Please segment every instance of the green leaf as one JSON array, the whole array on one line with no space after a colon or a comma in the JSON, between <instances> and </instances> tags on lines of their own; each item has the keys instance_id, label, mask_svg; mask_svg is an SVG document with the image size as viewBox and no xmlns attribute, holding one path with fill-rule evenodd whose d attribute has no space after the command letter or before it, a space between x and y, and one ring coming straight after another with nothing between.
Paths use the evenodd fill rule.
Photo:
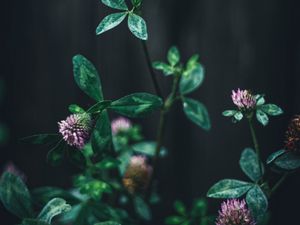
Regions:
<instances>
[{"instance_id":1,"label":"green leaf","mask_svg":"<svg viewBox=\"0 0 300 225\"><path fill-rule=\"evenodd\" d=\"M71 204L79 203L78 202L79 200L69 192L63 189L55 187L45 186L47 187L41 187L34 189L31 193L34 200L36 202L43 205L48 203L51 199L56 198L62 198L69 202Z\"/></svg>"},{"instance_id":2,"label":"green leaf","mask_svg":"<svg viewBox=\"0 0 300 225\"><path fill-rule=\"evenodd\" d=\"M56 142L57 142L62 139L60 135L56 134L36 134L38 135L34 135L22 138L21 140L25 142L28 142L34 144L50 144Z\"/></svg>"},{"instance_id":3,"label":"green leaf","mask_svg":"<svg viewBox=\"0 0 300 225\"><path fill-rule=\"evenodd\" d=\"M259 122L264 126L266 126L268 124L269 120L269 119L266 113L265 114L262 110L258 109L256 112L256 117Z\"/></svg>"},{"instance_id":4,"label":"green leaf","mask_svg":"<svg viewBox=\"0 0 300 225\"><path fill-rule=\"evenodd\" d=\"M281 108L274 104L266 104L261 106L261 110L269 115L274 116L280 115L283 114L283 110Z\"/></svg>"},{"instance_id":5,"label":"green leaf","mask_svg":"<svg viewBox=\"0 0 300 225\"><path fill-rule=\"evenodd\" d=\"M275 152L270 155L267 159L266 163L269 164L273 162L275 160L280 156L285 153L285 150L283 149L280 150Z\"/></svg>"},{"instance_id":6,"label":"green leaf","mask_svg":"<svg viewBox=\"0 0 300 225\"><path fill-rule=\"evenodd\" d=\"M180 93L184 95L189 93L195 90L203 83L204 77L204 69L201 64L197 64L189 73L185 75L181 78L179 87Z\"/></svg>"},{"instance_id":7,"label":"green leaf","mask_svg":"<svg viewBox=\"0 0 300 225\"><path fill-rule=\"evenodd\" d=\"M12 213L20 218L28 218L32 217L33 213L30 194L26 186L20 177L17 176L8 172L5 172L2 176L0 182L0 198L5 208Z\"/></svg>"},{"instance_id":8,"label":"green leaf","mask_svg":"<svg viewBox=\"0 0 300 225\"><path fill-rule=\"evenodd\" d=\"M108 151L111 149L112 145L112 137L111 124L109 118L109 117L106 111L102 112L104 113L101 113L97 121L94 129L92 134L92 138L91 141L93 150L95 154L104 153L102 152Z\"/></svg>"},{"instance_id":9,"label":"green leaf","mask_svg":"<svg viewBox=\"0 0 300 225\"><path fill-rule=\"evenodd\" d=\"M152 141L143 141L145 142L140 142L131 146L134 151L139 153L148 155L149 156L154 156L155 154L156 146L156 142ZM160 156L163 156L167 151L167 149L163 147L160 150Z\"/></svg>"},{"instance_id":10,"label":"green leaf","mask_svg":"<svg viewBox=\"0 0 300 225\"><path fill-rule=\"evenodd\" d=\"M115 9L124 10L128 10L128 8L124 0L101 0L103 4L107 5L107 6Z\"/></svg>"},{"instance_id":11,"label":"green leaf","mask_svg":"<svg viewBox=\"0 0 300 225\"><path fill-rule=\"evenodd\" d=\"M116 112L125 116L132 117L142 117L153 112L155 110L159 109L162 105L162 100L158 97L154 95L146 93L135 93L126 96L113 102L109 108Z\"/></svg>"},{"instance_id":12,"label":"green leaf","mask_svg":"<svg viewBox=\"0 0 300 225\"><path fill-rule=\"evenodd\" d=\"M255 217L257 222L259 223L261 219L263 219L264 216L267 211L268 206L268 202L267 198L261 189L258 185L255 185L254 187L249 190L246 196L246 201L250 210L251 210L253 216Z\"/></svg>"},{"instance_id":13,"label":"green leaf","mask_svg":"<svg viewBox=\"0 0 300 225\"><path fill-rule=\"evenodd\" d=\"M100 162L94 165L96 166L94 167L105 170L111 169L118 168L119 164L120 166L120 161L116 159L109 157L104 159Z\"/></svg>"},{"instance_id":14,"label":"green leaf","mask_svg":"<svg viewBox=\"0 0 300 225\"><path fill-rule=\"evenodd\" d=\"M133 13L129 13L128 22L128 26L130 31L138 38L142 40L147 40L148 38L147 28L146 23L143 18Z\"/></svg>"},{"instance_id":15,"label":"green leaf","mask_svg":"<svg viewBox=\"0 0 300 225\"><path fill-rule=\"evenodd\" d=\"M71 113L73 113L78 114L79 112L79 114L84 113L85 113L85 110L76 104L70 104L68 108Z\"/></svg>"},{"instance_id":16,"label":"green leaf","mask_svg":"<svg viewBox=\"0 0 300 225\"><path fill-rule=\"evenodd\" d=\"M218 182L210 188L207 194L208 197L213 198L238 198L247 192L253 185L252 183L231 179L225 179Z\"/></svg>"},{"instance_id":17,"label":"green leaf","mask_svg":"<svg viewBox=\"0 0 300 225\"><path fill-rule=\"evenodd\" d=\"M185 217L177 216L170 216L165 219L165 224L172 225L181 224L185 219Z\"/></svg>"},{"instance_id":18,"label":"green leaf","mask_svg":"<svg viewBox=\"0 0 300 225\"><path fill-rule=\"evenodd\" d=\"M142 0L131 0L133 7L134 5L137 9L141 4Z\"/></svg>"},{"instance_id":19,"label":"green leaf","mask_svg":"<svg viewBox=\"0 0 300 225\"><path fill-rule=\"evenodd\" d=\"M95 67L94 66L88 59L81 55L77 55L73 57L73 67L74 77L77 84L79 88L92 98L97 101L102 101L103 97L101 83L98 73Z\"/></svg>"},{"instance_id":20,"label":"green leaf","mask_svg":"<svg viewBox=\"0 0 300 225\"><path fill-rule=\"evenodd\" d=\"M234 116L237 112L236 110L227 110L223 112L222 115L228 117Z\"/></svg>"},{"instance_id":21,"label":"green leaf","mask_svg":"<svg viewBox=\"0 0 300 225\"><path fill-rule=\"evenodd\" d=\"M56 216L62 214L71 210L71 206L68 204L67 204L65 200L60 198L55 198L51 200L50 200L42 210L38 216L38 220L39 219L46 222L47 223L51 224L52 219Z\"/></svg>"},{"instance_id":22,"label":"green leaf","mask_svg":"<svg viewBox=\"0 0 300 225\"><path fill-rule=\"evenodd\" d=\"M264 96L262 95L257 95L255 96L256 100L256 105L259 106L263 105L265 102Z\"/></svg>"},{"instance_id":23,"label":"green leaf","mask_svg":"<svg viewBox=\"0 0 300 225\"><path fill-rule=\"evenodd\" d=\"M122 12L120 13L114 13L107 16L101 21L96 30L96 34L99 35L111 29L112 29L117 26L124 20L127 15L127 12Z\"/></svg>"},{"instance_id":24,"label":"green leaf","mask_svg":"<svg viewBox=\"0 0 300 225\"><path fill-rule=\"evenodd\" d=\"M234 119L237 121L239 121L243 119L243 115L241 111L240 113L239 111L234 114Z\"/></svg>"},{"instance_id":25,"label":"green leaf","mask_svg":"<svg viewBox=\"0 0 300 225\"><path fill-rule=\"evenodd\" d=\"M184 98L183 101L183 108L186 115L190 120L205 130L209 130L211 127L211 125L209 115L207 110L205 106L201 103L195 100L188 98Z\"/></svg>"},{"instance_id":26,"label":"green leaf","mask_svg":"<svg viewBox=\"0 0 300 225\"><path fill-rule=\"evenodd\" d=\"M171 66L174 66L178 64L180 60L180 54L177 48L177 47L174 46L170 48L167 55L168 62L169 62Z\"/></svg>"},{"instance_id":27,"label":"green leaf","mask_svg":"<svg viewBox=\"0 0 300 225\"><path fill-rule=\"evenodd\" d=\"M291 152L287 152L279 157L274 161L275 165L282 169L287 170L294 170L300 168L300 156L296 155Z\"/></svg>"},{"instance_id":28,"label":"green leaf","mask_svg":"<svg viewBox=\"0 0 300 225\"><path fill-rule=\"evenodd\" d=\"M94 224L95 225L122 225L120 223L112 221L105 221L107 222L102 222Z\"/></svg>"},{"instance_id":29,"label":"green leaf","mask_svg":"<svg viewBox=\"0 0 300 225\"><path fill-rule=\"evenodd\" d=\"M186 215L186 208L184 204L182 203L184 202L179 201L175 201L174 206L175 209L178 214L182 215Z\"/></svg>"},{"instance_id":30,"label":"green leaf","mask_svg":"<svg viewBox=\"0 0 300 225\"><path fill-rule=\"evenodd\" d=\"M43 221L36 219L25 219L22 221L22 225L51 225Z\"/></svg>"},{"instance_id":31,"label":"green leaf","mask_svg":"<svg viewBox=\"0 0 300 225\"><path fill-rule=\"evenodd\" d=\"M152 64L153 68L158 69L156 70L161 70L164 74L164 75L168 76L174 74L174 68L167 64L163 62L155 61L157 62L153 62Z\"/></svg>"},{"instance_id":32,"label":"green leaf","mask_svg":"<svg viewBox=\"0 0 300 225\"><path fill-rule=\"evenodd\" d=\"M256 182L260 180L263 175L259 165L258 162L257 154L255 153L253 149L249 148L245 148L241 155L241 157L239 163L241 168L246 175L253 181ZM263 164L262 167L263 169Z\"/></svg>"},{"instance_id":33,"label":"green leaf","mask_svg":"<svg viewBox=\"0 0 300 225\"><path fill-rule=\"evenodd\" d=\"M150 209L146 202L141 198L141 197L138 196L134 197L134 206L135 210L139 217L147 221L151 220L152 217Z\"/></svg>"},{"instance_id":34,"label":"green leaf","mask_svg":"<svg viewBox=\"0 0 300 225\"><path fill-rule=\"evenodd\" d=\"M62 141L58 143L48 152L47 157L47 162L51 164L53 166L57 166L61 164L63 160L64 156L64 151L66 147L66 144Z\"/></svg>"}]
</instances>

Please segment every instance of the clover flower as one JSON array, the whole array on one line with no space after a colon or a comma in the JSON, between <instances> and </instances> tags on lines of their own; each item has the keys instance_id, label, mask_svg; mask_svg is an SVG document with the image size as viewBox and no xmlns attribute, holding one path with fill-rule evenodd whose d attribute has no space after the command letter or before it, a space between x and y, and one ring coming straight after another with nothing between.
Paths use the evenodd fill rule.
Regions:
<instances>
[{"instance_id":1,"label":"clover flower","mask_svg":"<svg viewBox=\"0 0 300 225\"><path fill-rule=\"evenodd\" d=\"M221 210L219 210L219 215L216 221L216 225L255 225L256 223L253 218L249 209L247 208L245 200L231 199L230 200L224 201L221 206Z\"/></svg>"},{"instance_id":2,"label":"clover flower","mask_svg":"<svg viewBox=\"0 0 300 225\"><path fill-rule=\"evenodd\" d=\"M128 191L129 192L133 194L137 192L143 192L147 187L149 183L152 173L152 168L151 166L147 164L147 160L145 156L132 156L130 160L129 164L126 170L123 178L123 182L124 186Z\"/></svg>"},{"instance_id":3,"label":"clover flower","mask_svg":"<svg viewBox=\"0 0 300 225\"><path fill-rule=\"evenodd\" d=\"M300 115L295 115L290 122L290 123L286 132L285 147L286 150L300 153Z\"/></svg>"},{"instance_id":4,"label":"clover flower","mask_svg":"<svg viewBox=\"0 0 300 225\"><path fill-rule=\"evenodd\" d=\"M62 135L64 140L66 141L68 145L73 146L81 150L88 141L90 136L92 120L89 114L84 113L82 114L73 114L68 117L64 120L58 123L59 127L59 131Z\"/></svg>"},{"instance_id":5,"label":"clover flower","mask_svg":"<svg viewBox=\"0 0 300 225\"><path fill-rule=\"evenodd\" d=\"M232 95L231 95L233 103L240 109L248 110L251 109L255 108L256 104L256 100L255 96L250 93L250 91L246 90L242 90L238 89L237 91L232 90Z\"/></svg>"},{"instance_id":6,"label":"clover flower","mask_svg":"<svg viewBox=\"0 0 300 225\"><path fill-rule=\"evenodd\" d=\"M120 117L118 118L113 120L111 124L112 131L113 135L117 135L118 133L122 131L126 131L132 127L132 125L131 121L126 118L122 117Z\"/></svg>"}]
</instances>

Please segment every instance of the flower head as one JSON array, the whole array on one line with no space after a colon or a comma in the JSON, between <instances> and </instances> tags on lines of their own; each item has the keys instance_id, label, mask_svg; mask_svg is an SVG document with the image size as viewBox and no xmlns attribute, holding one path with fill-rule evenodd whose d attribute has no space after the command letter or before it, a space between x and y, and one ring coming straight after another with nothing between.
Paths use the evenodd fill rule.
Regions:
<instances>
[{"instance_id":1,"label":"flower head","mask_svg":"<svg viewBox=\"0 0 300 225\"><path fill-rule=\"evenodd\" d=\"M132 156L130 160L129 164L123 178L123 183L125 188L131 193L141 192L145 190L147 187L149 183L152 173L152 168L151 166L147 164L147 160L145 156Z\"/></svg>"},{"instance_id":2,"label":"flower head","mask_svg":"<svg viewBox=\"0 0 300 225\"><path fill-rule=\"evenodd\" d=\"M118 118L113 120L111 124L112 130L113 135L115 135L122 131L126 131L132 127L132 125L131 121L126 118L122 117L120 117Z\"/></svg>"},{"instance_id":3,"label":"flower head","mask_svg":"<svg viewBox=\"0 0 300 225\"><path fill-rule=\"evenodd\" d=\"M221 206L221 210L219 210L219 215L216 221L216 225L255 225L256 223L253 218L249 209L247 208L245 200L229 199L231 200L224 201Z\"/></svg>"},{"instance_id":4,"label":"flower head","mask_svg":"<svg viewBox=\"0 0 300 225\"><path fill-rule=\"evenodd\" d=\"M300 115L296 115L290 122L290 123L286 132L285 147L286 150L300 153Z\"/></svg>"},{"instance_id":5,"label":"flower head","mask_svg":"<svg viewBox=\"0 0 300 225\"><path fill-rule=\"evenodd\" d=\"M237 91L232 90L232 94L231 96L234 104L240 109L247 109L245 110L253 109L256 105L256 99L254 95L252 95L250 91L246 90L242 90L238 89Z\"/></svg>"},{"instance_id":6,"label":"flower head","mask_svg":"<svg viewBox=\"0 0 300 225\"><path fill-rule=\"evenodd\" d=\"M66 118L66 120L62 120L62 121L58 123L59 127L59 131L62 135L64 140L71 146L73 146L79 149L82 149L89 139L90 135L92 121L90 115L85 113L83 114L73 114Z\"/></svg>"}]
</instances>

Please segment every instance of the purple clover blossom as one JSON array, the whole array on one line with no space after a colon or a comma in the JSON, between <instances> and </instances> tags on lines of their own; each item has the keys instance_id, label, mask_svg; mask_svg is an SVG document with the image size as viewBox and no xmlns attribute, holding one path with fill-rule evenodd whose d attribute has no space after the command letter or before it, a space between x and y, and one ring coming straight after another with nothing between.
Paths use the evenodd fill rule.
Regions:
<instances>
[{"instance_id":1,"label":"purple clover blossom","mask_svg":"<svg viewBox=\"0 0 300 225\"><path fill-rule=\"evenodd\" d=\"M245 200L231 199L230 200L224 201L221 206L221 210L219 210L219 215L216 221L216 225L255 225L256 223L251 214L250 210L247 208Z\"/></svg>"},{"instance_id":2,"label":"purple clover blossom","mask_svg":"<svg viewBox=\"0 0 300 225\"><path fill-rule=\"evenodd\" d=\"M132 127L132 124L130 120L126 118L122 117L121 117L114 119L111 124L112 131L113 135L117 135L118 133L122 131L126 131Z\"/></svg>"},{"instance_id":3,"label":"purple clover blossom","mask_svg":"<svg viewBox=\"0 0 300 225\"><path fill-rule=\"evenodd\" d=\"M255 96L250 93L250 91L246 90L242 90L238 89L237 91L232 90L232 94L231 96L234 104L240 109L251 109L255 108L256 104L256 100Z\"/></svg>"},{"instance_id":4,"label":"purple clover blossom","mask_svg":"<svg viewBox=\"0 0 300 225\"><path fill-rule=\"evenodd\" d=\"M85 114L73 114L68 117L64 120L58 123L59 127L59 131L62 135L64 140L66 141L68 145L73 146L81 150L88 141L90 136L91 126L92 121L90 115L83 113Z\"/></svg>"},{"instance_id":5,"label":"purple clover blossom","mask_svg":"<svg viewBox=\"0 0 300 225\"><path fill-rule=\"evenodd\" d=\"M147 163L147 158L144 156L132 156L130 160L129 164L126 170L123 178L123 182L124 186L129 192L133 194L137 192L142 192L148 187L152 174L152 170L153 172L152 166Z\"/></svg>"}]
</instances>

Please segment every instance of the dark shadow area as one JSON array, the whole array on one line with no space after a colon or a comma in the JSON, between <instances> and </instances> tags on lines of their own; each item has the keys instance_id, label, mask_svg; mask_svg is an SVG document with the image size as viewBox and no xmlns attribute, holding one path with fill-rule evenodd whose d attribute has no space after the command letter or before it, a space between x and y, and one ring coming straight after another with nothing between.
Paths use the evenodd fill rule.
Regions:
<instances>
[{"instance_id":1,"label":"dark shadow area","mask_svg":"<svg viewBox=\"0 0 300 225\"><path fill-rule=\"evenodd\" d=\"M223 178L247 179L239 168L238 161L242 150L246 147L252 146L250 132L245 121L235 125L220 114L223 110L233 108L230 96L232 89L243 88L266 94L267 101L281 106L285 112L283 116L271 118L270 125L265 128L256 123L263 158L266 159L269 154L283 147L284 134L290 117L300 112L299 92L300 88L300 25L299 2L291 0L248 0L187 0L183 1L165 0L144 1L143 13L148 26L149 38L148 45L152 59L164 59L167 51L171 45L177 45L186 61L193 53L199 53L201 62L206 68L206 77L202 87L191 95L207 105L212 121L212 131L204 132L185 118L181 104L176 104L168 118L164 144L169 150L169 156L159 163L159 191L164 202L154 210L154 224L158 225L163 224L163 219L172 213L172 204L175 199L179 199L190 205L193 199L204 196L211 185ZM131 35L124 23L101 36L95 36L95 30L101 19L113 10L100 4L100 0L43 0L11 1L5 0L1 7L1 77L5 84L5 95L1 105L1 122L5 123L9 130L9 140L1 146L0 167L8 161L13 161L28 177L27 183L30 188L46 185L68 187L71 182L71 176L76 170L69 164L54 168L46 163L47 149L22 143L18 140L22 137L37 133L57 132L57 122L69 115L67 105L74 103L87 107L92 103L77 87L73 79L71 58L76 54L83 54L93 62L99 70L106 99L113 99L138 91L154 92L140 41ZM299 217L300 185L299 172L287 178L285 185L280 188L270 203L270 208L272 215L271 225L298 224ZM143 131L148 140L154 139L158 121L158 113L144 119L137 119L133 121L143 125ZM1 224L18 224L16 220L0 205ZM170 91L170 79L157 72L158 78L165 95ZM209 199L210 211L216 214L221 200Z\"/></svg>"}]
</instances>

